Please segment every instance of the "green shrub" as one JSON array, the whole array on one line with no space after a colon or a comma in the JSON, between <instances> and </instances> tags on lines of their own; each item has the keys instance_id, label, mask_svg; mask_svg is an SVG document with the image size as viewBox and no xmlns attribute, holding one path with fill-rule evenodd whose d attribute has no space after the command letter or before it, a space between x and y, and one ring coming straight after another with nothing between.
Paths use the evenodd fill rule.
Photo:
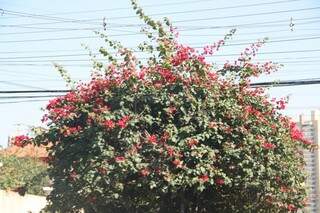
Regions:
<instances>
[{"instance_id":1,"label":"green shrub","mask_svg":"<svg viewBox=\"0 0 320 213\"><path fill-rule=\"evenodd\" d=\"M0 190L12 190L17 191L21 194L27 193L31 194L40 195L44 195L42 187L49 185L49 180L47 172L47 165L40 161L40 160L28 157L21 158L14 156L10 156L0 155L0 161L2 166L0 168Z\"/></svg>"}]
</instances>

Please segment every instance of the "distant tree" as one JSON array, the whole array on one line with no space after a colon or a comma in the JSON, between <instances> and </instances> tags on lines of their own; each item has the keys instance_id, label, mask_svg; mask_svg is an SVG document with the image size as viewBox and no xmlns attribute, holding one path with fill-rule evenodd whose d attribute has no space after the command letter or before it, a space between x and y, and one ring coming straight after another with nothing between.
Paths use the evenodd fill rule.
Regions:
<instances>
[{"instance_id":1,"label":"distant tree","mask_svg":"<svg viewBox=\"0 0 320 213\"><path fill-rule=\"evenodd\" d=\"M271 101L267 96L263 88L251 88L249 78L277 70L277 65L270 62L255 64L250 62L264 41L255 43L245 50L234 63L227 63L220 69L207 62L206 57L215 54L235 31L233 29L223 40L199 50L178 43L176 31L167 19L162 22L155 21L146 15L140 7L132 0L134 10L147 26L144 31L149 40L138 47L141 51L151 56L146 60L137 60L142 54L135 56L133 50L125 48L119 43L100 33L107 46L100 48L100 52L110 62L106 64L95 61L92 81L86 84L78 84L74 91L50 101L44 119L47 123L48 129L36 129L35 138L18 141L18 145L33 143L39 145L50 145L48 159L50 167L49 173L53 181L53 190L48 198L50 202L48 209L52 211L76 212L83 208L88 212L199 212L294 212L304 207L306 199L305 175L303 171L304 162L302 154L302 150L311 146L290 118L284 116L278 111L285 107L286 100ZM118 51L115 55L111 53L110 48ZM59 68L62 74L67 77L63 69Z\"/></svg>"},{"instance_id":2,"label":"distant tree","mask_svg":"<svg viewBox=\"0 0 320 213\"><path fill-rule=\"evenodd\" d=\"M23 196L26 193L37 195L43 195L45 194L42 187L49 186L50 182L47 171L47 165L38 159L27 157L23 157L23 158L12 155L6 155L0 152L0 190L7 190L16 191Z\"/></svg>"}]
</instances>

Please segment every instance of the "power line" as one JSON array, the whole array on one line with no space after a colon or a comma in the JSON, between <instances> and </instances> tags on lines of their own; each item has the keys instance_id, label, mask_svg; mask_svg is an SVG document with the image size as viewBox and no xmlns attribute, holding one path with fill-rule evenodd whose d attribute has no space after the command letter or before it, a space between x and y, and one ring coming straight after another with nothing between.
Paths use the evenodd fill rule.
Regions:
<instances>
[{"instance_id":1,"label":"power line","mask_svg":"<svg viewBox=\"0 0 320 213\"><path fill-rule=\"evenodd\" d=\"M13 32L5 33L0 33L0 35L22 35L29 34L46 33L58 32L75 31L92 31L102 29L100 28L94 28L90 27L92 28L69 28L71 29L65 28L54 28L50 30L32 31ZM130 34L123 34L126 35L130 35L133 33L137 34L141 34L134 31L125 30L117 29L109 29L109 30L121 32L127 32L132 33ZM1 25L3 26L7 26L11 27L16 25ZM117 34L113 36L118 36ZM112 36L111 34L110 36Z\"/></svg>"},{"instance_id":2,"label":"power line","mask_svg":"<svg viewBox=\"0 0 320 213\"><path fill-rule=\"evenodd\" d=\"M40 74L38 69L37 73L31 72L33 71L27 72L20 71L22 72L20 72L16 70L14 70L0 69L1 74L2 73L5 73L6 76L10 75L15 77L19 77L19 82L23 81L21 80L25 81L25 77L34 79L35 76L40 77L47 77L43 78L38 79L38 81L49 80L51 80L47 78L48 76L49 78L50 76L46 75L50 73L45 74L41 69L40 73L41 72Z\"/></svg>"},{"instance_id":3,"label":"power line","mask_svg":"<svg viewBox=\"0 0 320 213\"><path fill-rule=\"evenodd\" d=\"M67 49L62 49L60 50L36 50L18 51L8 51L0 52L0 54L11 54L30 53L37 53L56 52L82 52L87 50L81 49L73 49L65 50ZM259 56L261 54L272 54L279 53L277 54L296 53L315 52L319 52L320 50L320 49L301 49L303 50L298 50L282 51L264 52L259 52ZM71 54L55 55L51 55L47 57L63 57L80 56L84 56L89 54L87 53L83 54L79 53L81 54ZM214 57L231 56L237 56L240 54L221 54L217 55L212 56Z\"/></svg>"},{"instance_id":4,"label":"power line","mask_svg":"<svg viewBox=\"0 0 320 213\"><path fill-rule=\"evenodd\" d=\"M46 55L30 56L16 57L12 57L0 58L0 63L2 59L3 60L20 59L27 59L32 58L30 59L47 58L51 58L49 57L56 58L68 57L83 56L89 56L89 54L88 53L84 53L82 54L73 54L53 55ZM320 52L320 48L319 50L299 51L288 51L280 52L282 51L276 52L278 51L272 52L259 52L258 55L262 55L280 53L290 53L309 52ZM293 57L280 58L276 58L277 60L290 59L294 60L299 59L305 59L307 58L312 59L310 58L317 59L315 58L319 59L319 56L308 56L304 57L297 57L291 58ZM208 56L212 58L218 57L233 56L239 56L239 54L226 54L224 55L216 55ZM91 59L73 59L76 60L87 60L89 61ZM98 60L103 60L103 58L95 58ZM259 58L259 60L264 60L263 58ZM94 53L96 55L100 53ZM142 52L140 51L134 51L137 52ZM60 59L56 59L54 60L58 60ZM267 60L269 59L264 59Z\"/></svg>"},{"instance_id":5,"label":"power line","mask_svg":"<svg viewBox=\"0 0 320 213\"><path fill-rule=\"evenodd\" d=\"M307 53L316 52L320 52L320 49L302 49L304 50L299 50L283 51L279 51L263 52L259 52L258 55L275 54L280 54L297 53ZM214 55L211 57L217 57L234 56L239 56L239 54L221 54L219 55Z\"/></svg>"},{"instance_id":6,"label":"power line","mask_svg":"<svg viewBox=\"0 0 320 213\"><path fill-rule=\"evenodd\" d=\"M267 15L278 14L294 12L308 11L312 10L316 10L320 9L320 7L310 7L308 8L292 9L288 10L274 11L265 12L249 14L242 14L227 16L220 16L203 18L193 19L187 19L175 21L172 22L175 23L181 23L188 22L203 21L214 20L223 19L236 18L247 17L256 16ZM180 11L176 12L171 12L163 13L149 14L150 16L167 15L181 14L185 13L189 13L191 11ZM115 20L131 18L137 18L136 14L131 16L126 16L110 17L106 19L108 20ZM45 23L24 24L22 25L25 26L40 25L49 24L55 24L52 22L47 22ZM134 24L136 25L128 24L124 25L122 24L117 24L120 25L119 27L140 26L142 25L140 24L141 25ZM88 19L84 20L81 21L87 21L101 20L99 19ZM207 11L211 10L214 11L218 8L214 8L208 9L202 9ZM201 12L201 10L192 10L192 12ZM114 23L113 23L109 23L109 24L118 25ZM79 22L82 20L76 20ZM20 25L15 25L18 26L22 26Z\"/></svg>"},{"instance_id":7,"label":"power line","mask_svg":"<svg viewBox=\"0 0 320 213\"><path fill-rule=\"evenodd\" d=\"M51 30L31 31L12 32L6 33L0 33L0 35L22 35L29 34L48 33L56 32L75 31L91 31L99 29L97 28L81 28L77 29L63 29ZM286 30L273 30L256 32L240 33L240 35L252 35L266 33L272 33L285 32L289 32L290 30L288 29ZM184 34L182 35L183 37L188 36L224 36L224 34L223 33L217 34L202 34L196 33L198 34ZM308 29L303 28L300 28L295 30L295 31L299 30L308 31L315 31L320 30L320 28L306 28ZM114 34L116 35L111 34L108 36L119 36L119 34ZM134 32L136 33L134 34L140 35L141 33ZM118 31L119 30L111 29L114 31ZM133 34L129 34L128 32L127 36ZM320 18L320 17L312 17L315 18ZM303 18L304 21L307 18ZM303 20L301 19L295 19L298 20Z\"/></svg>"},{"instance_id":8,"label":"power line","mask_svg":"<svg viewBox=\"0 0 320 213\"><path fill-rule=\"evenodd\" d=\"M5 81L1 80L0 83L1 84L12 85L16 86L20 86L33 89L43 89L45 88L34 86L28 85L20 83L16 83L11 81Z\"/></svg>"},{"instance_id":9,"label":"power line","mask_svg":"<svg viewBox=\"0 0 320 213\"><path fill-rule=\"evenodd\" d=\"M51 64L42 64L26 63L21 63L17 64L11 63L5 63L0 65L7 66L48 66L53 67L53 65ZM67 67L92 67L91 65L83 64L65 64L62 66Z\"/></svg>"},{"instance_id":10,"label":"power line","mask_svg":"<svg viewBox=\"0 0 320 213\"><path fill-rule=\"evenodd\" d=\"M275 27L288 26L287 22L288 22L287 18L282 20L271 21L261 22L249 23L233 25L228 25L206 26L176 26L178 27L180 32L185 31L195 31L197 30L216 29L241 28L251 28L256 27L254 28L263 27ZM110 30L115 31L130 32L126 34L113 34L108 36L126 36L143 34L143 33L125 30L119 30L118 28L138 27L142 27L146 25L143 24L124 24L126 25L110 26L107 28ZM80 28L64 28L42 27L33 27L22 25L0 25L0 27L16 27L21 28L40 29L54 31L64 31L83 30ZM318 21L318 20L314 21L304 22L299 23L295 22L295 26L310 24L319 22ZM294 19L297 21L306 20L319 19L320 17L308 17L310 18L306 18ZM95 30L93 29L99 30L99 28L82 28L85 30L90 29ZM280 23L285 23L283 24Z\"/></svg>"},{"instance_id":11,"label":"power line","mask_svg":"<svg viewBox=\"0 0 320 213\"><path fill-rule=\"evenodd\" d=\"M0 100L3 99L27 99L42 98L53 97L62 96L60 95L34 95L32 96L0 96Z\"/></svg>"},{"instance_id":12,"label":"power line","mask_svg":"<svg viewBox=\"0 0 320 213\"><path fill-rule=\"evenodd\" d=\"M31 103L36 102L46 102L50 100L48 99L42 99L40 100L29 100L15 101L0 101L0 105L3 104L9 104L24 103L28 103L33 102Z\"/></svg>"},{"instance_id":13,"label":"power line","mask_svg":"<svg viewBox=\"0 0 320 213\"><path fill-rule=\"evenodd\" d=\"M305 69L304 68L303 73L301 69L297 70L289 69L291 70L282 69L277 72L273 73L271 77L286 77L289 75L293 75L293 73L295 77L299 76L318 75L319 73L319 71L313 69L309 70L310 69ZM15 79L10 81L11 82L22 82L20 81L27 82L59 82L63 83L65 81L62 79L34 79L36 78L30 79L23 79L22 81L20 77L19 79ZM86 81L89 79L87 78L76 78L75 81ZM16 77L19 77L19 72L16 72ZM264 60L267 61L269 60Z\"/></svg>"},{"instance_id":14,"label":"power line","mask_svg":"<svg viewBox=\"0 0 320 213\"><path fill-rule=\"evenodd\" d=\"M8 27L19 28L34 29L49 30L73 30L84 29L82 28L63 28L59 27L61 28L55 27L35 27L31 26L17 25L2 25L4 24L0 25L0 27ZM100 28L93 28L93 30L98 30L102 28Z\"/></svg>"},{"instance_id":15,"label":"power line","mask_svg":"<svg viewBox=\"0 0 320 213\"><path fill-rule=\"evenodd\" d=\"M290 32L290 30L288 29L284 30L271 30L267 31L253 32L242 33L237 32L237 35L241 36L242 35L251 35L262 34L273 33L286 32ZM196 33L198 34L182 34L181 37L207 37L218 36L222 36L222 34L202 34ZM300 29L298 30L309 31L315 31L320 30L320 28L310 28L308 29Z\"/></svg>"},{"instance_id":16,"label":"power line","mask_svg":"<svg viewBox=\"0 0 320 213\"><path fill-rule=\"evenodd\" d=\"M25 56L7 57L0 57L0 60L20 59L37 58L46 58L51 57L55 58L66 57L85 56L89 56L89 53L79 53L77 54L63 54L47 55L29 56ZM299 35L303 37L303 38L298 37L294 39L303 39L307 36L315 36L315 34L307 34L305 35ZM275 39L284 38L288 38L288 36L281 36L277 37L272 37ZM245 40L232 40L235 41L251 41L254 39L247 39ZM197 43L191 43L190 46L195 45L200 45ZM133 50L133 52L142 52L144 51L138 50ZM100 54L97 52L93 54ZM232 43L228 44L230 45L234 44ZM128 47L132 49L134 48L132 47ZM293 39L295 38L291 38ZM114 51L113 53L115 53Z\"/></svg>"},{"instance_id":17,"label":"power line","mask_svg":"<svg viewBox=\"0 0 320 213\"><path fill-rule=\"evenodd\" d=\"M170 15L181 14L196 13L200 12L213 11L229 9L240 8L245 8L258 6L267 5L272 5L291 2L302 1L300 0L281 0L283 1L268 2L262 3L248 4L233 6L224 7L216 8L207 8L203 9L187 10L182 11L164 12L159 13L149 14L151 16L155 16ZM86 24L90 23L101 24L100 22L91 22L101 20L101 18L97 19L98 18L92 19L81 20L71 19L67 19L60 20L61 18L59 17L59 21L55 22L38 23L30 24L26 24L23 26L42 25L65 23L71 23L69 22L76 23L86 23ZM126 16L110 17L106 19L108 20L112 20L117 19L115 20L133 18L137 18L137 15L132 15L130 16ZM42 16L44 15L38 15L34 14L35 18L43 17ZM228 17L220 17L217 19L226 18L230 18ZM53 17L53 21L57 19L57 17ZM21 14L19 13L21 12L17 12L13 14ZM25 13L21 13L24 17ZM44 16L46 18L43 19L47 19L48 16ZM7 9L3 11L7 12ZM238 18L239 16L241 17L243 15L239 15Z\"/></svg>"},{"instance_id":18,"label":"power line","mask_svg":"<svg viewBox=\"0 0 320 213\"><path fill-rule=\"evenodd\" d=\"M300 41L313 40L320 39L320 36L314 36L314 37L296 38L290 39L286 39L274 40L267 42L270 43L289 42L296 41ZM19 61L15 60L11 60L9 61L0 61L1 62L17 62L21 63L30 62L46 62L49 60L29 60L27 61L23 60ZM90 59L61 59L57 61L63 61L68 62L73 61L71 62L80 61L90 61ZM237 43L227 44L224 46L234 46L245 45L249 45L253 43L248 43L242 42L244 43ZM202 48L202 46L197 46L193 48ZM147 59L145 58L139 58L142 59Z\"/></svg>"},{"instance_id":19,"label":"power line","mask_svg":"<svg viewBox=\"0 0 320 213\"><path fill-rule=\"evenodd\" d=\"M36 42L51 41L68 40L82 39L95 38L99 38L99 36L74 36L76 37L71 37L55 38L50 38L34 39L18 40L12 40L4 41L0 41L0 43L19 43L32 42Z\"/></svg>"},{"instance_id":20,"label":"power line","mask_svg":"<svg viewBox=\"0 0 320 213\"><path fill-rule=\"evenodd\" d=\"M266 24L268 24L277 23L277 26L287 26L287 24L280 24L280 22L287 22L287 20L278 20L276 21L259 22L253 23L241 24L237 25L219 26L210 26L194 27L190 27L186 29L182 29L179 31L192 31L208 29L232 28L241 27L245 27L249 28L261 26L266 27L265 23ZM27 39L19 40L14 40L0 41L0 43L17 43L34 42L53 41L66 40L85 39L100 38L100 36L75 36L71 37L51 38ZM140 35L143 35L143 33L139 32L127 31L131 33L115 34L108 35L111 37L126 36ZM305 18L297 19L297 21L300 20L304 20L319 19L320 17L313 17L309 18ZM301 23L300 24L306 24L315 23L319 21L317 20L318 21L313 21ZM299 23L296 23L296 25L299 25ZM276 26L276 25L272 25L272 27Z\"/></svg>"},{"instance_id":21,"label":"power line","mask_svg":"<svg viewBox=\"0 0 320 213\"><path fill-rule=\"evenodd\" d=\"M189 22L199 21L214 20L221 19L234 18L247 17L265 15L278 14L282 13L297 12L305 11L316 10L320 9L320 7L312 7L310 8L295 9L287 10L276 11L257 13L250 14L234 15L221 17L221 16L206 18L189 19L174 21L174 23Z\"/></svg>"},{"instance_id":22,"label":"power line","mask_svg":"<svg viewBox=\"0 0 320 213\"><path fill-rule=\"evenodd\" d=\"M250 86L255 87L261 86L264 87L274 86L275 87L286 86L290 86L307 85L320 84L320 78L311 78L307 79L287 80L283 81L263 82L251 83ZM46 93L66 93L74 91L72 90L6 90L8 91L3 90L1 92L0 90L0 94L19 94ZM0 98L4 99L5 98L31 98L48 97L52 97L61 96L59 95L46 95L48 96L40 95L31 95L29 96L0 96Z\"/></svg>"},{"instance_id":23,"label":"power line","mask_svg":"<svg viewBox=\"0 0 320 213\"><path fill-rule=\"evenodd\" d=\"M38 93L66 93L71 91L72 90L60 89L58 90L2 90L1 89L0 94L21 94Z\"/></svg>"},{"instance_id":24,"label":"power line","mask_svg":"<svg viewBox=\"0 0 320 213\"><path fill-rule=\"evenodd\" d=\"M100 28L79 28L77 29L58 29L48 30L34 31L30 31L14 32L4 33L0 33L0 35L21 35L30 34L47 33L59 32L74 31L91 31L99 29Z\"/></svg>"},{"instance_id":25,"label":"power line","mask_svg":"<svg viewBox=\"0 0 320 213\"><path fill-rule=\"evenodd\" d=\"M52 66L53 68L53 64L39 64L42 62L48 62L46 61L30 61L34 63L25 63L28 61L12 61L16 63L0 63L0 65L17 66ZM305 64L309 63L320 62L320 60L302 60L300 61L276 61L277 64L290 64L305 63ZM63 66L68 67L92 67L91 65L87 64L63 64ZM83 59L80 59L76 60L60 60L57 62L89 62L89 60ZM223 65L225 62L220 61L219 63L214 63L217 65ZM146 60L149 58L138 58L141 60ZM255 62L259 62L263 63L267 61L257 61ZM266 60L269 61L270 61L270 59Z\"/></svg>"},{"instance_id":26,"label":"power line","mask_svg":"<svg viewBox=\"0 0 320 213\"><path fill-rule=\"evenodd\" d=\"M53 67L53 65L49 63L1 63L2 66L23 66L40 67ZM64 67L77 67L90 68L93 66L89 64L82 64L76 63L78 64L63 64ZM315 64L315 62L320 62L320 60L318 61L308 61L313 64L311 65L319 66L320 64ZM295 64L295 66L301 65L305 66L309 64L306 63L306 61L304 61L303 64ZM223 63L219 64L216 65L223 65ZM290 62L285 63L288 64L290 64ZM279 62L280 64L284 62Z\"/></svg>"},{"instance_id":27,"label":"power line","mask_svg":"<svg viewBox=\"0 0 320 213\"><path fill-rule=\"evenodd\" d=\"M320 80L319 78L315 78L313 79L308 79L290 80L286 81L270 82L266 82L252 83L251 86L256 87L267 87L271 86L276 87L293 86L308 85L320 84Z\"/></svg>"},{"instance_id":28,"label":"power line","mask_svg":"<svg viewBox=\"0 0 320 213\"><path fill-rule=\"evenodd\" d=\"M44 16L59 15L76 14L97 12L102 11L115 11L127 9L131 9L132 11L132 7L121 7L117 8L100 9L96 10L87 10L79 11L63 12L47 14L32 14L35 15L46 15ZM209 2L211 1L212 3L212 0L193 0L189 1L183 1L166 3L154 4L144 5L142 6L143 8L152 7L168 6L177 5L181 5L194 3Z\"/></svg>"},{"instance_id":29,"label":"power line","mask_svg":"<svg viewBox=\"0 0 320 213\"><path fill-rule=\"evenodd\" d=\"M209 8L193 10L178 11L170 12L166 12L150 14L148 15L153 16L159 16L166 15L183 14L194 13L210 11L224 10L228 9L241 8L245 8L258 6L265 5L271 5L280 4L284 3L302 1L300 0L284 0L280 1L268 2L262 3L248 4L232 6L213 8ZM50 20L57 20L57 22L28 24L30 26L34 25L53 24L70 22L77 23L92 24L93 22L92 21L100 20L100 18L98 19L76 20L78 19L67 19L59 17L54 16L54 17L46 15L33 14L29 13L19 12L8 10L4 10L3 8L3 10L6 14L32 18ZM124 16L112 17L106 18L109 20L115 19L119 20L120 19L137 18L137 15L133 15L129 16ZM56 14L50 14L52 15L56 15L60 13L54 13ZM99 23L101 22L97 23L95 24L101 24ZM156 5L151 5L154 6Z\"/></svg>"},{"instance_id":30,"label":"power line","mask_svg":"<svg viewBox=\"0 0 320 213\"><path fill-rule=\"evenodd\" d=\"M199 21L216 20L223 19L236 18L247 17L265 15L279 14L283 13L296 12L315 10L316 10L320 9L320 7L311 7L309 8L294 9L288 10L274 11L258 13L248 14L242 14L227 16L219 16L206 18L190 19L180 20L172 22L175 23L179 23L190 22ZM62 20L55 22L51 22L33 23L29 24L9 25L2 25L0 26L7 27L22 27L20 26L26 27L44 25L49 25L63 23L71 23L69 22L77 23L81 23L92 24L92 21L101 20L99 19L90 19L82 20L71 19L67 20ZM181 14L193 12L201 12L201 10L191 10L189 11L168 12L164 13L150 14L150 16L164 15L168 15ZM108 20L117 20L131 18L137 18L137 14L132 16L128 16L110 17L106 19ZM216 9L217 8L212 8L210 9L206 8L205 11L215 11ZM138 25L134 24L136 25L122 25L122 27L135 26L140 26L142 25ZM109 23L109 25L111 24L116 25L120 25L121 27L121 24ZM94 24L101 24L103 23L98 22ZM301 1L299 0L293 0L296 1ZM268 4L270 3L266 3L264 4Z\"/></svg>"},{"instance_id":31,"label":"power line","mask_svg":"<svg viewBox=\"0 0 320 213\"><path fill-rule=\"evenodd\" d=\"M14 11L5 9L1 9L3 15L5 14L14 15L12 16L26 17L38 19L52 20L61 21L68 21L75 22L79 21L79 20L67 18L63 18L54 16L49 16L45 15L37 14L22 12Z\"/></svg>"},{"instance_id":32,"label":"power line","mask_svg":"<svg viewBox=\"0 0 320 213\"><path fill-rule=\"evenodd\" d=\"M292 2L296 2L301 0L285 0L283 1L268 2L260 3L248 4L232 6L222 7L214 8L196 9L194 10L182 11L166 12L150 14L150 16L160 16L165 15L182 14L193 13L211 11L215 11L220 10L245 8L258 6L267 5L272 5L285 3ZM119 17L114 17L108 18L108 20L115 19L132 18L137 16L121 16ZM223 19L229 17L227 16L223 17L219 17ZM236 17L241 17L241 15L240 15Z\"/></svg>"},{"instance_id":33,"label":"power line","mask_svg":"<svg viewBox=\"0 0 320 213\"><path fill-rule=\"evenodd\" d=\"M198 0L194 1L187 1L166 3L156 4L144 5L140 6L143 8L152 7L166 6L179 5L183 5L193 3L206 2L211 1L212 3L212 0ZM132 7L124 7L122 8L116 8L110 9L112 8L107 9L91 10L82 11L66 12L56 13L50 15L57 15L76 14L86 13L99 12L112 11L128 9L132 10ZM237 8L241 7L245 7L245 5L237 5L238 6L233 6L225 7L215 8L215 10L221 10ZM294 2L294 0L290 1L282 1L283 3L286 2ZM262 3L258 5L253 5L256 6L262 5L265 3ZM270 4L274 3L275 2L270 2ZM250 7L250 5L246 5L248 7ZM279 3L279 2L280 1L276 2Z\"/></svg>"}]
</instances>

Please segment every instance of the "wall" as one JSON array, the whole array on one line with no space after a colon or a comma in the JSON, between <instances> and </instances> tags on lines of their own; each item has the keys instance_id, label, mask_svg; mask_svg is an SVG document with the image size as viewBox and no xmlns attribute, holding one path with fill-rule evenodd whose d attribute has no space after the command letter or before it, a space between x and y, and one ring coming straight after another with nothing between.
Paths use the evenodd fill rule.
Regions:
<instances>
[{"instance_id":1,"label":"wall","mask_svg":"<svg viewBox=\"0 0 320 213\"><path fill-rule=\"evenodd\" d=\"M30 195L21 196L17 193L13 192L9 192L1 190L0 191L0 212L3 213L38 213L46 205L46 201L45 197L40 196Z\"/></svg>"}]
</instances>

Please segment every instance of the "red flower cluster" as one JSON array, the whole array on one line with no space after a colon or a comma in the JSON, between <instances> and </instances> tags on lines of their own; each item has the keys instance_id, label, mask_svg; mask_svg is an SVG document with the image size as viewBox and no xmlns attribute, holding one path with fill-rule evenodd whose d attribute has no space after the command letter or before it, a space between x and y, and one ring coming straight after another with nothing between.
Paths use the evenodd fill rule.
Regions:
<instances>
[{"instance_id":1,"label":"red flower cluster","mask_svg":"<svg viewBox=\"0 0 320 213\"><path fill-rule=\"evenodd\" d=\"M195 139L189 139L188 142L187 141L189 147L191 148L195 146L199 143L199 141Z\"/></svg>"},{"instance_id":2,"label":"red flower cluster","mask_svg":"<svg viewBox=\"0 0 320 213\"><path fill-rule=\"evenodd\" d=\"M290 204L288 206L287 204L287 209L289 212L293 212L297 210L298 209L294 206L296 205Z\"/></svg>"},{"instance_id":3,"label":"red flower cluster","mask_svg":"<svg viewBox=\"0 0 320 213\"><path fill-rule=\"evenodd\" d=\"M171 157L175 155L175 150L171 147L167 146L166 148L168 156Z\"/></svg>"},{"instance_id":4,"label":"red flower cluster","mask_svg":"<svg viewBox=\"0 0 320 213\"><path fill-rule=\"evenodd\" d=\"M150 173L149 169L145 168L140 171L141 176L145 177L149 175Z\"/></svg>"},{"instance_id":5,"label":"red flower cluster","mask_svg":"<svg viewBox=\"0 0 320 213\"><path fill-rule=\"evenodd\" d=\"M165 81L166 82L170 83L174 83L176 80L176 76L168 69L162 68L161 67L158 71L161 76L162 76Z\"/></svg>"},{"instance_id":6,"label":"red flower cluster","mask_svg":"<svg viewBox=\"0 0 320 213\"><path fill-rule=\"evenodd\" d=\"M52 120L56 120L70 116L71 113L76 109L75 106L69 105L65 105L67 106L59 107L51 109Z\"/></svg>"},{"instance_id":7,"label":"red flower cluster","mask_svg":"<svg viewBox=\"0 0 320 213\"><path fill-rule=\"evenodd\" d=\"M161 144L162 143L165 143L169 140L170 136L170 134L169 133L165 131L165 133L164 131L160 139Z\"/></svg>"},{"instance_id":8,"label":"red flower cluster","mask_svg":"<svg viewBox=\"0 0 320 213\"><path fill-rule=\"evenodd\" d=\"M208 182L209 180L209 176L207 175L202 175L198 177L201 182Z\"/></svg>"},{"instance_id":9,"label":"red flower cluster","mask_svg":"<svg viewBox=\"0 0 320 213\"><path fill-rule=\"evenodd\" d=\"M277 145L267 142L263 142L262 145L263 148L266 149L270 150L275 148L276 146Z\"/></svg>"},{"instance_id":10,"label":"red flower cluster","mask_svg":"<svg viewBox=\"0 0 320 213\"><path fill-rule=\"evenodd\" d=\"M276 102L277 106L278 109L282 110L286 108L286 101L283 99L280 100Z\"/></svg>"},{"instance_id":11,"label":"red flower cluster","mask_svg":"<svg viewBox=\"0 0 320 213\"><path fill-rule=\"evenodd\" d=\"M216 185L224 185L225 182L223 178L216 178L215 181Z\"/></svg>"},{"instance_id":12,"label":"red flower cluster","mask_svg":"<svg viewBox=\"0 0 320 213\"><path fill-rule=\"evenodd\" d=\"M20 147L24 147L28 142L31 138L25 135L20 135L15 137L14 136L12 143L14 145Z\"/></svg>"},{"instance_id":13,"label":"red flower cluster","mask_svg":"<svg viewBox=\"0 0 320 213\"><path fill-rule=\"evenodd\" d=\"M125 161L125 157L121 156L117 156L115 159L116 162L119 163Z\"/></svg>"},{"instance_id":14,"label":"red flower cluster","mask_svg":"<svg viewBox=\"0 0 320 213\"><path fill-rule=\"evenodd\" d=\"M113 122L110 118L109 120L104 121L104 123L103 123L106 128L109 129L113 129L115 126L114 120Z\"/></svg>"},{"instance_id":15,"label":"red flower cluster","mask_svg":"<svg viewBox=\"0 0 320 213\"><path fill-rule=\"evenodd\" d=\"M130 120L130 116L126 116L122 117L120 120L119 119L117 123L120 128L125 128L126 127L129 120Z\"/></svg>"},{"instance_id":16,"label":"red flower cluster","mask_svg":"<svg viewBox=\"0 0 320 213\"><path fill-rule=\"evenodd\" d=\"M176 160L175 158L172 162L175 166L179 168L180 167L182 167L182 161L176 158Z\"/></svg>"},{"instance_id":17,"label":"red flower cluster","mask_svg":"<svg viewBox=\"0 0 320 213\"><path fill-rule=\"evenodd\" d=\"M304 136L302 132L301 132L297 126L297 124L293 122L291 122L290 125L290 134L292 139L295 140L302 141L304 140Z\"/></svg>"},{"instance_id":18,"label":"red flower cluster","mask_svg":"<svg viewBox=\"0 0 320 213\"><path fill-rule=\"evenodd\" d=\"M59 97L56 98L51 100L49 100L49 103L46 108L48 110L58 107L62 102L63 98Z\"/></svg>"},{"instance_id":19,"label":"red flower cluster","mask_svg":"<svg viewBox=\"0 0 320 213\"><path fill-rule=\"evenodd\" d=\"M181 63L189 59L191 55L191 53L193 53L196 51L193 48L184 46L182 45L181 45L177 47L178 49L178 50L175 56L173 57L172 62L173 65L176 66L180 65Z\"/></svg>"},{"instance_id":20,"label":"red flower cluster","mask_svg":"<svg viewBox=\"0 0 320 213\"><path fill-rule=\"evenodd\" d=\"M157 136L155 135L151 135L147 136L147 141L152 144L156 144L157 142Z\"/></svg>"},{"instance_id":21,"label":"red flower cluster","mask_svg":"<svg viewBox=\"0 0 320 213\"><path fill-rule=\"evenodd\" d=\"M67 127L67 128L63 130L63 135L65 136L69 136L77 133L82 130L82 127L81 126L77 126L75 127Z\"/></svg>"}]
</instances>

